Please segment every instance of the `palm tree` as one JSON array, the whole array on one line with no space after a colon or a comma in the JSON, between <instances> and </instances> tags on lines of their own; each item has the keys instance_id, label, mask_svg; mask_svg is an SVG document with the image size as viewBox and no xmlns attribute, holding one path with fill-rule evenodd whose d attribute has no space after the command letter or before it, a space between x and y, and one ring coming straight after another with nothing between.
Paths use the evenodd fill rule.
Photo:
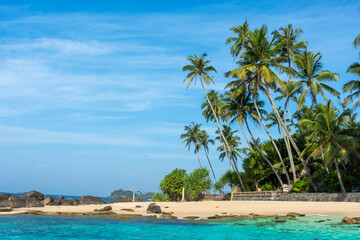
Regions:
<instances>
[{"instance_id":1,"label":"palm tree","mask_svg":"<svg viewBox=\"0 0 360 240\"><path fill-rule=\"evenodd\" d=\"M307 138L309 145L304 149L302 154L309 153L310 157L317 158L322 152L327 163L334 161L333 162L336 168L337 173L342 192L346 194L346 191L342 179L338 164L340 160L348 160L349 151L356 152L357 143L355 138L349 134L355 129L348 128L344 128L345 121L348 114L347 110L340 114L338 110L334 108L330 101L325 105L319 105L317 114L314 120L310 119L302 119L299 124L309 126L312 132Z\"/></svg>"},{"instance_id":2,"label":"palm tree","mask_svg":"<svg viewBox=\"0 0 360 240\"><path fill-rule=\"evenodd\" d=\"M198 153L199 147L200 143L201 145L201 139L200 141L201 135L201 129L200 131L201 124L196 124L192 122L190 125L184 127L184 129L185 133L181 135L181 139L183 139L183 143L185 143L185 147L189 148L188 149L189 152L192 144L193 144L195 149L195 152L201 169L202 167Z\"/></svg>"},{"instance_id":3,"label":"palm tree","mask_svg":"<svg viewBox=\"0 0 360 240\"><path fill-rule=\"evenodd\" d=\"M277 54L281 48L285 43L285 39L279 43L275 44L267 39L267 27L263 25L260 29L256 29L250 34L248 42L245 47L244 58L246 61L244 65L232 71L229 75L237 76L238 78L243 80L248 78L247 84L253 99L254 103L256 103L256 96L257 90L262 88L265 90L266 94L270 101L273 110L279 123L285 131L286 135L289 139L291 144L300 158L304 166L309 177L313 178L310 171L301 155L301 153L289 132L278 111L271 93L270 88L274 89L277 84L284 88L284 84L272 69L272 67L281 68L280 64L285 58L281 56L277 56ZM313 185L314 189L317 190L317 186ZM253 75L250 79L249 77L249 73ZM290 148L287 153L291 153Z\"/></svg>"},{"instance_id":4,"label":"palm tree","mask_svg":"<svg viewBox=\"0 0 360 240\"><path fill-rule=\"evenodd\" d=\"M301 82L304 87L304 89L298 100L298 103L301 107L305 101L305 96L310 95L315 105L319 105L318 104L316 97L319 93L323 96L324 100L327 101L324 90L336 97L340 97L340 93L328 85L323 82L336 81L339 79L339 75L331 72L327 70L322 70L321 54L317 52L305 51L300 54L296 54L294 62L298 70L293 73L299 78L300 78L299 82Z\"/></svg>"},{"instance_id":5,"label":"palm tree","mask_svg":"<svg viewBox=\"0 0 360 240\"><path fill-rule=\"evenodd\" d=\"M203 148L209 164L211 170L214 178L215 182L217 181L216 178L213 168L208 155L209 151L209 143L213 145L215 144L215 142L212 138L211 140L210 137L206 131L204 130L202 130L199 135L200 135L200 141L199 148Z\"/></svg>"},{"instance_id":6,"label":"palm tree","mask_svg":"<svg viewBox=\"0 0 360 240\"><path fill-rule=\"evenodd\" d=\"M209 103L205 97L205 103L204 101L201 105L201 109L203 110L203 115L207 122L209 121L213 121L215 120L214 115L212 111L211 106L214 110L215 114L219 119L223 119L223 114L224 110L223 107L224 103L222 101L222 95L217 92L218 91L213 90L209 90L207 94L210 101L210 105Z\"/></svg>"},{"instance_id":7,"label":"palm tree","mask_svg":"<svg viewBox=\"0 0 360 240\"><path fill-rule=\"evenodd\" d=\"M354 47L360 46L360 33L355 39L353 43Z\"/></svg>"},{"instance_id":8,"label":"palm tree","mask_svg":"<svg viewBox=\"0 0 360 240\"><path fill-rule=\"evenodd\" d=\"M230 37L226 40L226 44L235 43L231 46L230 50L230 53L235 57L240 55L242 53L243 45L247 43L249 34L251 33L251 30L249 29L249 25L246 18L246 20L243 24L239 26L235 26L229 29L232 31L238 36L234 37Z\"/></svg>"},{"instance_id":9,"label":"palm tree","mask_svg":"<svg viewBox=\"0 0 360 240\"><path fill-rule=\"evenodd\" d=\"M229 155L230 148L223 134L218 117L208 97L207 93L205 89L204 84L209 85L210 83L214 83L214 77L209 73L217 71L213 66L209 66L210 62L209 60L205 60L206 55L205 53L199 56L196 55L190 56L186 59L191 63L183 67L183 72L189 72L183 82L184 82L188 79L187 89L192 82L199 78L203 91L211 109L218 128L220 137L221 137L221 141L224 146L224 150L230 163L233 167L235 172L234 162L233 164ZM242 183L240 174L241 173L237 172L239 178L241 182L242 189L245 190L245 188Z\"/></svg>"},{"instance_id":10,"label":"palm tree","mask_svg":"<svg viewBox=\"0 0 360 240\"><path fill-rule=\"evenodd\" d=\"M343 85L343 91L346 92L350 92L350 95L347 96L346 99L352 101L356 98L357 99L352 109L354 109L358 106L360 105L360 80L352 80ZM358 77L360 77L360 64L359 62L355 62L348 68L347 73L352 73L354 74Z\"/></svg>"}]
</instances>

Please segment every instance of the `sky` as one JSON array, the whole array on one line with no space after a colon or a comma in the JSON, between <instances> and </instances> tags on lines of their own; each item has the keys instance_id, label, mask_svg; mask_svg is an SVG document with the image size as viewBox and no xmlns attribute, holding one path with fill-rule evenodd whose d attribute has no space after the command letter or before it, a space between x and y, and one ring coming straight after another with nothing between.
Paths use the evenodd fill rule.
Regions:
<instances>
[{"instance_id":1,"label":"sky","mask_svg":"<svg viewBox=\"0 0 360 240\"><path fill-rule=\"evenodd\" d=\"M114 189L128 189L136 185L139 191L159 191L159 181L176 167L191 171L199 166L192 149L189 153L180 139L184 126L191 122L200 123L214 139L217 126L204 120L200 106L205 97L199 85L192 85L187 92L182 80L186 77L182 70L189 55L207 53L211 63L219 72L215 75L216 85L207 87L222 91L227 81L223 73L236 67L225 41L231 34L230 27L242 24L247 17L251 29L266 23L270 32L291 23L294 27L303 29L302 40L308 41L308 50L322 52L324 68L340 74L340 82L330 84L339 91L345 82L354 78L345 71L349 65L358 59L358 51L353 48L352 41L360 32L360 14L358 1L165 1L75 1L65 0L13 1L1 0L0 8L0 192L22 192L34 189L47 194L60 194L109 196ZM218 161L217 144L210 148L210 158L218 177L229 168L229 163ZM266 141L268 136L255 125L251 125L255 135ZM204 153L200 154L203 165L207 165ZM275 127L271 132L276 135ZM233 129L240 129L234 124Z\"/></svg>"}]
</instances>

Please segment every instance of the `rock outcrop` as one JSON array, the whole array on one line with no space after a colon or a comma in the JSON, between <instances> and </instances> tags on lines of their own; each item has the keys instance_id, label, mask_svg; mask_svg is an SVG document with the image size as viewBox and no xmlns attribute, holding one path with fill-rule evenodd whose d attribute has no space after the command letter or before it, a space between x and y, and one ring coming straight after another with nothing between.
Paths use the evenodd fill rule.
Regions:
<instances>
[{"instance_id":1,"label":"rock outcrop","mask_svg":"<svg viewBox=\"0 0 360 240\"><path fill-rule=\"evenodd\" d=\"M24 196L11 196L9 199L9 203L11 208L22 208L26 207L26 198L28 197Z\"/></svg>"},{"instance_id":2,"label":"rock outcrop","mask_svg":"<svg viewBox=\"0 0 360 240\"><path fill-rule=\"evenodd\" d=\"M120 197L116 199L108 202L109 204L121 202L132 202L132 200L126 197Z\"/></svg>"},{"instance_id":3,"label":"rock outcrop","mask_svg":"<svg viewBox=\"0 0 360 240\"><path fill-rule=\"evenodd\" d=\"M0 194L0 207L10 207L10 205L9 198L13 195L8 194Z\"/></svg>"},{"instance_id":4,"label":"rock outcrop","mask_svg":"<svg viewBox=\"0 0 360 240\"><path fill-rule=\"evenodd\" d=\"M356 222L354 220L348 217L344 217L342 221L344 223L349 224L353 224Z\"/></svg>"},{"instance_id":5,"label":"rock outcrop","mask_svg":"<svg viewBox=\"0 0 360 240\"><path fill-rule=\"evenodd\" d=\"M78 205L74 199L68 198L69 199L65 199L61 200L61 205L65 206L69 206Z\"/></svg>"},{"instance_id":6,"label":"rock outcrop","mask_svg":"<svg viewBox=\"0 0 360 240\"><path fill-rule=\"evenodd\" d=\"M156 205L155 203L151 203L151 205L150 203L146 211L148 214L153 213L155 213L160 214L162 211L160 207L161 206Z\"/></svg>"},{"instance_id":7,"label":"rock outcrop","mask_svg":"<svg viewBox=\"0 0 360 240\"><path fill-rule=\"evenodd\" d=\"M93 210L95 211L111 211L112 209L112 207L110 206L105 206L105 207L98 209Z\"/></svg>"},{"instance_id":8,"label":"rock outcrop","mask_svg":"<svg viewBox=\"0 0 360 240\"><path fill-rule=\"evenodd\" d=\"M26 207L44 207L44 206L38 198L34 197L26 197Z\"/></svg>"},{"instance_id":9,"label":"rock outcrop","mask_svg":"<svg viewBox=\"0 0 360 240\"><path fill-rule=\"evenodd\" d=\"M82 196L80 199L80 204L83 205L100 204L105 204L106 202L99 197L87 196Z\"/></svg>"},{"instance_id":10,"label":"rock outcrop","mask_svg":"<svg viewBox=\"0 0 360 240\"><path fill-rule=\"evenodd\" d=\"M27 197L30 197L38 199L36 200L43 201L44 199L44 195L41 193L37 191L33 190L34 191L30 191L27 193Z\"/></svg>"}]
</instances>

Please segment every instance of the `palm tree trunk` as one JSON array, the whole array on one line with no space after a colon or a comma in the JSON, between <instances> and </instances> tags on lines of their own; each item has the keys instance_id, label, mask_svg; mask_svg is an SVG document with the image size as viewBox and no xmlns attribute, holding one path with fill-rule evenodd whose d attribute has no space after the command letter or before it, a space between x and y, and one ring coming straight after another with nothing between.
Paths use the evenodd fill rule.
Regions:
<instances>
[{"instance_id":1,"label":"palm tree trunk","mask_svg":"<svg viewBox=\"0 0 360 240\"><path fill-rule=\"evenodd\" d=\"M258 108L256 98L254 96L253 91L254 90L250 89L252 98L253 98L254 105L256 109L257 113L261 123L263 126L273 145L278 155L284 169L288 184L291 184L290 181L289 175L286 167L282 157L279 150L278 150L277 146L274 141L269 132L268 129L263 121L261 114Z\"/></svg>"},{"instance_id":2,"label":"palm tree trunk","mask_svg":"<svg viewBox=\"0 0 360 240\"><path fill-rule=\"evenodd\" d=\"M239 178L240 183L243 190L245 191L245 188L243 183L239 172L235 170L237 169L234 167L235 163L233 163L229 155L229 152L231 152L231 148L230 148L228 143L223 134L219 120L209 99L206 91L201 77L200 76L200 81L204 92L209 105L213 113L214 118L215 118L218 129L220 136L221 141L223 145L225 153L229 161L232 166L233 170L235 171Z\"/></svg>"},{"instance_id":3,"label":"palm tree trunk","mask_svg":"<svg viewBox=\"0 0 360 240\"><path fill-rule=\"evenodd\" d=\"M208 162L212 172L215 182L217 182L214 171L212 167L212 165L210 161L207 153L205 149L204 150L205 154L207 158Z\"/></svg>"},{"instance_id":4,"label":"palm tree trunk","mask_svg":"<svg viewBox=\"0 0 360 240\"><path fill-rule=\"evenodd\" d=\"M291 167L293 176L294 183L295 182L297 178L296 175L296 171L294 162L293 157L292 150L290 145L288 136L284 134L284 139L287 149L287 150L289 157ZM289 101L289 97L288 95L285 102L284 117L284 123L286 123L286 119L287 105ZM278 123L280 128L281 128L283 132L283 130L280 123ZM290 116L290 111L289 114Z\"/></svg>"},{"instance_id":5,"label":"palm tree trunk","mask_svg":"<svg viewBox=\"0 0 360 240\"><path fill-rule=\"evenodd\" d=\"M297 146L289 132L287 128L287 127L282 120L274 102L274 101L270 92L267 84L265 84L266 92L271 104L273 110L276 116L278 121L281 125L284 130L285 130L286 134L290 141L293 147L297 153L304 167L309 178L313 179L311 174L310 170L306 164ZM318 191L318 189L312 180L312 185L315 191Z\"/></svg>"},{"instance_id":6,"label":"palm tree trunk","mask_svg":"<svg viewBox=\"0 0 360 240\"><path fill-rule=\"evenodd\" d=\"M256 142L255 138L253 136L246 119L245 118L245 122L248 130L250 134L252 140L256 148L259 152L260 154L269 165L272 170L278 179L278 180L282 187L285 187L282 185L284 185L281 178L278 174L277 172L270 161L268 160L259 147Z\"/></svg>"},{"instance_id":7,"label":"palm tree trunk","mask_svg":"<svg viewBox=\"0 0 360 240\"><path fill-rule=\"evenodd\" d=\"M253 150L249 142L244 130L242 124L240 124L241 129L244 136L249 147L251 151Z\"/></svg>"},{"instance_id":8,"label":"palm tree trunk","mask_svg":"<svg viewBox=\"0 0 360 240\"><path fill-rule=\"evenodd\" d=\"M196 147L195 148L195 149L197 157L200 167L201 169L202 167L198 153L198 151Z\"/></svg>"},{"instance_id":9,"label":"palm tree trunk","mask_svg":"<svg viewBox=\"0 0 360 240\"><path fill-rule=\"evenodd\" d=\"M334 162L336 167L338 177L341 188L342 193L346 193L346 191L343 184L342 179L339 168L338 163L336 159L337 158L334 158Z\"/></svg>"}]
</instances>

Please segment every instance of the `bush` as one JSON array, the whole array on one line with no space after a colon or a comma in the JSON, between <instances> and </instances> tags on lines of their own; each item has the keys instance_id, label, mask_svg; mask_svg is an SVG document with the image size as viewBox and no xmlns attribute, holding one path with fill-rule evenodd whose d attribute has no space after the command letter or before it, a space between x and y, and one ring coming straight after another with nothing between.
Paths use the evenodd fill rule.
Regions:
<instances>
[{"instance_id":1,"label":"bush","mask_svg":"<svg viewBox=\"0 0 360 240\"><path fill-rule=\"evenodd\" d=\"M191 201L195 201L199 200L200 197L202 192L206 190L211 188L211 182L209 174L209 170L208 170L204 168L197 168L199 169L194 169L192 173L185 177L185 189L188 197Z\"/></svg>"},{"instance_id":2,"label":"bush","mask_svg":"<svg viewBox=\"0 0 360 240\"><path fill-rule=\"evenodd\" d=\"M273 185L269 183L265 183L265 184L261 186L261 191L272 191L277 189L276 186Z\"/></svg>"},{"instance_id":3,"label":"bush","mask_svg":"<svg viewBox=\"0 0 360 240\"><path fill-rule=\"evenodd\" d=\"M163 180L160 181L160 186L161 190L164 194L168 194L170 200L175 201L180 201L182 196L182 189L184 186L184 179L186 175L186 170L176 168L169 174L165 176Z\"/></svg>"},{"instance_id":4,"label":"bush","mask_svg":"<svg viewBox=\"0 0 360 240\"><path fill-rule=\"evenodd\" d=\"M170 200L170 198L168 194L155 193L152 198L152 201L155 202L169 202Z\"/></svg>"},{"instance_id":5,"label":"bush","mask_svg":"<svg viewBox=\"0 0 360 240\"><path fill-rule=\"evenodd\" d=\"M295 182L294 183L292 186L291 191L297 193L304 193L309 191L311 184L311 179L305 177L302 179L300 179Z\"/></svg>"}]
</instances>

